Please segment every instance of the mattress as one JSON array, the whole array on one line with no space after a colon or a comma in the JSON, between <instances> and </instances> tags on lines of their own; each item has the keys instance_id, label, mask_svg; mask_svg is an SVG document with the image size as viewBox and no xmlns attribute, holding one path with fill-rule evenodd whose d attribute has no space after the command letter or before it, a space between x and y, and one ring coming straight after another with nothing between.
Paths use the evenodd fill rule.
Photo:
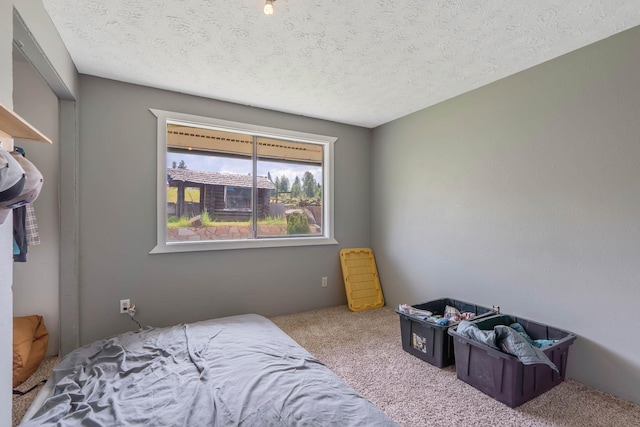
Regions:
<instances>
[{"instance_id":1,"label":"mattress","mask_svg":"<svg viewBox=\"0 0 640 427\"><path fill-rule=\"evenodd\" d=\"M20 425L24 427L64 425L215 426L397 426L392 420L359 394L269 320L255 313L163 328L147 328L114 336L82 347L68 354L54 369L46 388L52 391L39 394L37 401Z\"/></svg>"}]
</instances>

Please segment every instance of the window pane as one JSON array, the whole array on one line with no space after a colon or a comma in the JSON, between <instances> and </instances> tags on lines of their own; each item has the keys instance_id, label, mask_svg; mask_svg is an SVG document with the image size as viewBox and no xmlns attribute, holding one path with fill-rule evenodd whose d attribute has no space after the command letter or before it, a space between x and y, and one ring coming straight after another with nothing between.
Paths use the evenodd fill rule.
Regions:
<instances>
[{"instance_id":1,"label":"window pane","mask_svg":"<svg viewBox=\"0 0 640 427\"><path fill-rule=\"evenodd\" d=\"M232 240L253 238L252 217L253 182L252 169L253 136L194 126L171 123L167 125L167 242Z\"/></svg>"},{"instance_id":2,"label":"window pane","mask_svg":"<svg viewBox=\"0 0 640 427\"><path fill-rule=\"evenodd\" d=\"M251 211L251 207L252 193L251 188L247 188L230 186L225 186L225 209L242 209L247 211Z\"/></svg>"},{"instance_id":3,"label":"window pane","mask_svg":"<svg viewBox=\"0 0 640 427\"><path fill-rule=\"evenodd\" d=\"M258 194L258 205L262 210L258 211L257 237L321 236L323 232L323 146L318 144L295 142L262 137L257 137L257 174L267 179L276 188L266 193Z\"/></svg>"}]
</instances>

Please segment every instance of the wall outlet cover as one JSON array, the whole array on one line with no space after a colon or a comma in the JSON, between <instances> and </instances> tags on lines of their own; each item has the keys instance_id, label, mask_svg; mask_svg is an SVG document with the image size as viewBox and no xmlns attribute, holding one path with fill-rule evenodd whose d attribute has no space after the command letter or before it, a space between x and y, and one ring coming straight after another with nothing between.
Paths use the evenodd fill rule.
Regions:
<instances>
[{"instance_id":1,"label":"wall outlet cover","mask_svg":"<svg viewBox=\"0 0 640 427\"><path fill-rule=\"evenodd\" d=\"M130 299L123 299L121 300L120 301L120 312L121 314L128 313L129 309L130 305L131 307Z\"/></svg>"}]
</instances>

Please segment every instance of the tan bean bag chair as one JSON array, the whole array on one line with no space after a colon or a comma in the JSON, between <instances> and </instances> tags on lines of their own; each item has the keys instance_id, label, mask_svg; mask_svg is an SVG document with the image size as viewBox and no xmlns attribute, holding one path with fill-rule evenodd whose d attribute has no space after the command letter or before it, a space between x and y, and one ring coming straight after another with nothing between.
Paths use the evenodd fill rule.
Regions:
<instances>
[{"instance_id":1,"label":"tan bean bag chair","mask_svg":"<svg viewBox=\"0 0 640 427\"><path fill-rule=\"evenodd\" d=\"M16 387L30 377L38 368L46 355L49 337L49 335L44 323L42 316L36 315L17 317L13 317L13 387Z\"/></svg>"}]
</instances>

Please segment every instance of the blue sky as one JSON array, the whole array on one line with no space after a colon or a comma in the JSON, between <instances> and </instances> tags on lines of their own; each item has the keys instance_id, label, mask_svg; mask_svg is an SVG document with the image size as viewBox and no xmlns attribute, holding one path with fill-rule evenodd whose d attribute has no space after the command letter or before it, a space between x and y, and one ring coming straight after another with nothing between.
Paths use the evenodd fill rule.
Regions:
<instances>
[{"instance_id":1,"label":"blue sky","mask_svg":"<svg viewBox=\"0 0 640 427\"><path fill-rule=\"evenodd\" d=\"M167 167L172 167L172 161L178 163L184 159L188 169L213 172L244 174L251 174L252 166L251 160L229 158L183 153L167 153ZM297 175L302 180L304 173L307 171L311 172L317 182L322 183L322 168L317 166L303 165L297 165L289 163L280 163L276 162L258 161L258 176L267 176L267 172L270 172L273 180L284 175L289 179L291 185Z\"/></svg>"}]
</instances>

